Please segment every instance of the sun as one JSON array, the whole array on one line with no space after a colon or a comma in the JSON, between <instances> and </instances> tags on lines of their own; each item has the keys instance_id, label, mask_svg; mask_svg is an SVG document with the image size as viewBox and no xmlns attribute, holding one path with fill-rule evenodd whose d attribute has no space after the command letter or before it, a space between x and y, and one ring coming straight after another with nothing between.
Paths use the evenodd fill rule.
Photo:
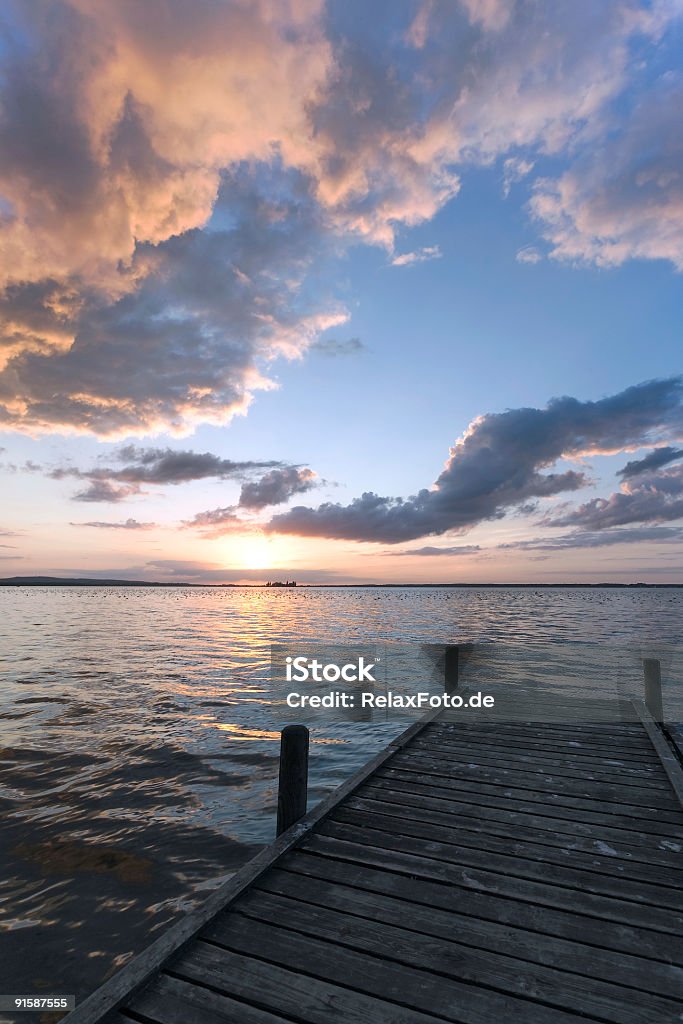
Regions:
<instances>
[{"instance_id":1,"label":"sun","mask_svg":"<svg viewBox=\"0 0 683 1024\"><path fill-rule=\"evenodd\" d=\"M241 563L243 568L255 570L271 568L272 564L272 546L268 539L262 536L246 536L239 544L239 554Z\"/></svg>"}]
</instances>

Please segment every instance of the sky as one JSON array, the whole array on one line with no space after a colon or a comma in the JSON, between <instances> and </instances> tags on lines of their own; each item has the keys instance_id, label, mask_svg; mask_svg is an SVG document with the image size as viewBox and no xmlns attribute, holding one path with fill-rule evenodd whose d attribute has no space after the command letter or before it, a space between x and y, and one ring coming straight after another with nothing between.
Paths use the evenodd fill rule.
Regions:
<instances>
[{"instance_id":1,"label":"sky","mask_svg":"<svg viewBox=\"0 0 683 1024\"><path fill-rule=\"evenodd\" d=\"M0 576L54 575L217 583L295 579L300 583L683 582L683 0L375 0L117 0L0 1Z\"/></svg>"}]
</instances>

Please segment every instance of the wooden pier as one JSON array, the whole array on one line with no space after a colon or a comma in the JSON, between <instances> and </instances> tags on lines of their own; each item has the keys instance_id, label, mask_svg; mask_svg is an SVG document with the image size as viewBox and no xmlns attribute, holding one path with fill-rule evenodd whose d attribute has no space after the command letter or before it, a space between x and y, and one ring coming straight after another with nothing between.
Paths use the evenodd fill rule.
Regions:
<instances>
[{"instance_id":1,"label":"wooden pier","mask_svg":"<svg viewBox=\"0 0 683 1024\"><path fill-rule=\"evenodd\" d=\"M68 1024L273 1024L284 1021L312 1024L423 1024L448 1021L457 1024L681 1024L683 1014L683 770L672 747L643 702L632 704L617 723L613 704L594 701L592 721L568 722L562 702L554 700L557 721L537 722L520 701L515 722L507 716L450 722L434 714L412 726L326 801L286 831L198 909L170 929L67 1017Z\"/></svg>"}]
</instances>

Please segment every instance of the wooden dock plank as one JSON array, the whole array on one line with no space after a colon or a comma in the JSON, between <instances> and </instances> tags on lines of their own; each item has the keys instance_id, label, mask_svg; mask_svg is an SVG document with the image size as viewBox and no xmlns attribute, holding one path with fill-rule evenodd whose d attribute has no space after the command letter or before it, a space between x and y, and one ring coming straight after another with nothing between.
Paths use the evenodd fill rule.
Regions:
<instances>
[{"instance_id":1,"label":"wooden dock plank","mask_svg":"<svg viewBox=\"0 0 683 1024\"><path fill-rule=\"evenodd\" d=\"M164 974L154 979L136 1001L135 1013L156 1024L204 1024L208 1019L223 1024L280 1024L291 1019L217 992L204 986L199 986L169 975Z\"/></svg>"},{"instance_id":2,"label":"wooden dock plank","mask_svg":"<svg viewBox=\"0 0 683 1024\"><path fill-rule=\"evenodd\" d=\"M301 901L348 911L357 915L406 927L417 933L464 942L468 947L499 952L521 960L557 968L575 974L608 981L614 984L662 994L674 999L683 999L683 968L648 959L650 933L641 931L634 934L638 956L610 948L610 924L606 926L607 937L606 948L599 948L585 943L585 920L576 915L558 912L541 917L533 908L518 905L513 916L514 924L498 913L496 903L474 894L369 868L317 857L299 851L283 860L283 867L267 872L256 886L257 890L294 896ZM666 955L682 953L680 940Z\"/></svg>"},{"instance_id":3,"label":"wooden dock plank","mask_svg":"<svg viewBox=\"0 0 683 1024\"><path fill-rule=\"evenodd\" d=\"M317 877L341 881L358 888L395 894L411 902L423 902L426 906L457 911L481 920L526 929L531 935L542 934L591 945L600 950L630 955L680 967L683 963L683 937L654 931L632 924L624 925L620 922L602 921L600 929L598 947L594 941L596 923L582 914L579 910L548 907L510 896L503 900L496 894L464 885L453 884L436 872L432 878L410 873L410 866L404 861L396 861L397 871L388 871L371 863L348 861L324 855L310 855L306 848L281 861L286 869Z\"/></svg>"},{"instance_id":4,"label":"wooden dock plank","mask_svg":"<svg viewBox=\"0 0 683 1024\"><path fill-rule=\"evenodd\" d=\"M540 791L550 788L556 793L614 803L625 803L655 809L678 811L677 799L670 788L655 789L614 780L604 782L589 775L571 776L556 773L552 770L545 771L540 768L534 771L512 767L490 767L480 763L460 760L453 763L443 756L428 755L412 750L394 758L391 763L394 768L405 767L422 774L451 779L455 774L456 778L481 780L495 785Z\"/></svg>"},{"instance_id":5,"label":"wooden dock plank","mask_svg":"<svg viewBox=\"0 0 683 1024\"><path fill-rule=\"evenodd\" d=\"M323 980L302 969L300 961L293 957L289 968L268 961L261 956L261 949L257 947L255 952L240 953L218 945L197 940L188 951L171 965L168 973L205 987L209 978L211 987L218 992L237 996L262 1008L289 1015L308 1024L327 1024L331 1021L347 1024L367 1024L371 1021L380 1024L435 1024L443 1019L429 1013L397 1005L342 985ZM245 935L241 945L253 951L255 944ZM277 946L288 946L288 933L285 941ZM283 949L280 959L288 959Z\"/></svg>"},{"instance_id":6,"label":"wooden dock plank","mask_svg":"<svg viewBox=\"0 0 683 1024\"><path fill-rule=\"evenodd\" d=\"M437 799L444 803L468 802L472 805L535 815L542 815L567 824L575 821L579 824L594 825L599 828L625 830L631 832L635 829L646 843L651 836L661 836L660 843L671 844L660 848L675 850L683 841L683 824L659 822L656 818L644 820L627 813L621 814L613 811L608 815L593 806L568 807L560 803L551 803L542 799L525 797L500 787L488 787L485 792L473 785L453 786L445 789L425 783L421 776L397 772L384 775L378 772L372 779L372 786L383 791L411 794L420 799Z\"/></svg>"},{"instance_id":7,"label":"wooden dock plank","mask_svg":"<svg viewBox=\"0 0 683 1024\"><path fill-rule=\"evenodd\" d=\"M426 820L422 816L387 813L390 806L363 800L349 800L330 817L331 821L354 825L369 822L372 828L391 833L483 851L579 869L607 876L605 891L623 894L622 880L637 883L639 892L652 894L652 902L659 903L663 898L669 906L672 899L683 908L683 879L671 871L671 867L626 860L615 855L607 857L594 849L587 852L576 848L576 844L570 845L569 837L565 836L565 843L556 846L536 843L528 835L492 835L482 830L468 833L458 821L457 826Z\"/></svg>"},{"instance_id":8,"label":"wooden dock plank","mask_svg":"<svg viewBox=\"0 0 683 1024\"><path fill-rule=\"evenodd\" d=\"M622 898L607 895L610 880L603 876L566 867L561 871L552 865L520 858L495 855L478 856L470 849L432 841L427 842L404 835L386 833L367 825L363 827L338 824L330 819L311 838L311 849L336 851L344 850L348 858L380 857L390 860L404 856L416 873L444 870L447 879L454 883L510 895L547 905L568 909L575 907L587 914L611 920L637 923L643 926L675 934L683 934L683 912L680 908L680 890L664 890L656 903L646 901L653 898L650 890L624 880L621 887ZM675 902L667 898L672 894L678 897Z\"/></svg>"},{"instance_id":9,"label":"wooden dock plank","mask_svg":"<svg viewBox=\"0 0 683 1024\"><path fill-rule=\"evenodd\" d=\"M425 798L416 798L411 794L380 790L366 785L347 800L345 807L366 810L370 816L380 813L397 815L402 818L455 828L460 835L466 832L481 833L511 839L519 839L547 846L594 855L598 854L641 865L650 878L649 867L653 865L676 869L680 866L681 854L653 848L653 844L637 844L640 834L614 829L607 835L605 830L568 821L502 811L477 805L445 803ZM682 850L683 844L675 844Z\"/></svg>"},{"instance_id":10,"label":"wooden dock plank","mask_svg":"<svg viewBox=\"0 0 683 1024\"><path fill-rule=\"evenodd\" d=\"M241 901L239 913L274 926L280 926L328 941L333 935L336 943L360 952L484 987L572 1012L579 1012L621 1024L651 1024L654 1015L674 1015L677 1002L651 992L634 989L626 1007L620 986L602 980L530 963L513 955L477 949L469 944L467 932L453 932L448 936L432 937L427 921L420 918L420 929L416 929L417 918L407 919L404 906L397 921L379 921L347 912L348 903L341 908L322 907L308 900L301 891L289 896L252 891ZM223 915L205 930L220 939L222 921L225 925L227 915ZM641 968L640 977L648 973ZM458 1004L462 1008L462 995Z\"/></svg>"},{"instance_id":11,"label":"wooden dock plank","mask_svg":"<svg viewBox=\"0 0 683 1024\"><path fill-rule=\"evenodd\" d=\"M449 778L434 775L409 767L404 763L394 768L392 760L392 766L379 770L376 777L391 780L400 785L404 783L419 780L420 784L456 793L463 790L484 795L503 796L512 801L516 800L573 811L596 813L608 824L612 815L638 822L638 828L645 827L654 831L666 832L671 825L676 833L682 828L680 816L673 810L653 808L638 803L610 801L607 797L573 795L566 792L557 792L549 786L542 790L507 784L503 781L496 782L486 781L477 782L476 777L469 779L459 777Z\"/></svg>"},{"instance_id":12,"label":"wooden dock plank","mask_svg":"<svg viewBox=\"0 0 683 1024\"><path fill-rule=\"evenodd\" d=\"M377 956L366 950L361 953L338 943L335 930L328 931L326 939L311 930L304 934L271 922L265 923L236 914L227 914L215 919L205 931L220 947L257 957L290 969L295 969L312 978L336 984L384 1001L386 1020L394 1020L394 1007L409 1008L413 1011L425 1011L458 1024L488 1024L492 1021L522 1019L527 1024L575 1024L583 1015L552 1009L530 1000L499 993L487 986L476 986L442 975L435 979L432 972L387 959L381 950Z\"/></svg>"},{"instance_id":13,"label":"wooden dock plank","mask_svg":"<svg viewBox=\"0 0 683 1024\"><path fill-rule=\"evenodd\" d=\"M671 1024L683 1021L683 772L674 752L642 707L597 700L579 708L581 721L571 721L572 700L544 695L549 712L547 724L537 721L537 693L518 699L514 716L453 723L432 714L407 730L318 808L282 836L195 912L170 930L67 1018L68 1024L276 1024L280 1022L366 1024L486 1024L510 1020L533 1024Z\"/></svg>"},{"instance_id":14,"label":"wooden dock plank","mask_svg":"<svg viewBox=\"0 0 683 1024\"><path fill-rule=\"evenodd\" d=\"M667 782L663 779L656 765L640 768L631 767L627 761L581 758L538 753L533 756L523 749L495 746L489 742L469 743L459 742L450 746L427 741L415 740L414 749L435 758L446 756L452 763L474 761L495 766L506 765L523 770L552 770L553 774L574 777L581 773L584 779L612 782L615 776L627 784L650 786L654 789L667 789Z\"/></svg>"},{"instance_id":15,"label":"wooden dock plank","mask_svg":"<svg viewBox=\"0 0 683 1024\"><path fill-rule=\"evenodd\" d=\"M642 739L635 743L624 740L604 738L593 735L589 736L564 731L560 734L554 734L548 730L528 730L498 723L491 739L495 742L507 742L511 746L523 746L529 749L545 749L551 752L561 751L578 755L624 757L627 753L633 761L657 765L657 755ZM428 736L447 741L449 737L454 735L454 726L444 724L435 726L429 731ZM477 733L469 726L455 732L464 739L468 737L476 737Z\"/></svg>"}]
</instances>

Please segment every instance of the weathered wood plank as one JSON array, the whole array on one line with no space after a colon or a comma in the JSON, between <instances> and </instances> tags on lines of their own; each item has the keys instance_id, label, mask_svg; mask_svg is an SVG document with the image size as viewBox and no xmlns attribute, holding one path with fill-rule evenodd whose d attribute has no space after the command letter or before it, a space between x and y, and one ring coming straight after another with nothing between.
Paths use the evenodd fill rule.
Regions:
<instances>
[{"instance_id":1,"label":"weathered wood plank","mask_svg":"<svg viewBox=\"0 0 683 1024\"><path fill-rule=\"evenodd\" d=\"M645 770L650 769L658 773L661 766L655 755L650 754L645 746L636 752L627 752L621 745L610 748L600 747L581 743L580 747L569 741L555 741L550 737L540 738L526 738L520 735L505 737L488 733L479 735L470 732L461 734L455 734L449 739L444 737L431 740L425 739L424 744L434 750L440 747L450 750L462 743L482 749L490 747L502 749L506 754L510 753L531 754L538 757L568 758L575 763L583 763L590 760L597 760L603 763L611 759L627 761L635 769Z\"/></svg>"},{"instance_id":2,"label":"weathered wood plank","mask_svg":"<svg viewBox=\"0 0 683 1024\"><path fill-rule=\"evenodd\" d=\"M526 734L519 730L505 732L502 727L490 728L476 732L470 728L463 728L456 731L454 726L454 731L450 734L446 732L440 732L435 735L441 743L450 743L449 734L454 742L470 740L484 745L489 742L529 750L544 750L555 755L560 753L575 756L583 755L593 757L628 757L631 763L659 767L657 756L650 746L643 742L631 751L620 743L604 743L590 742L584 739L554 737L546 733Z\"/></svg>"},{"instance_id":3,"label":"weathered wood plank","mask_svg":"<svg viewBox=\"0 0 683 1024\"><path fill-rule=\"evenodd\" d=\"M472 831L481 831L496 835L525 837L550 846L570 846L590 852L620 857L646 864L657 864L680 871L683 840L677 842L625 829L612 828L602 825L598 826L525 812L518 812L484 804L450 799L444 800L423 795L417 796L404 788L400 792L367 783L348 799L348 806L356 806L359 801L371 800L376 809L384 808L386 812L412 816L416 819L452 825Z\"/></svg>"},{"instance_id":4,"label":"weathered wood plank","mask_svg":"<svg viewBox=\"0 0 683 1024\"><path fill-rule=\"evenodd\" d=\"M683 827L669 823L661 823L655 819L644 819L613 812L607 815L601 811L581 805L577 807L555 806L542 799L523 798L499 787L489 787L485 791L467 783L443 788L424 781L420 775L398 772L376 773L372 780L372 788L412 795L418 798L438 799L442 802L465 803L494 809L508 810L514 813L526 813L548 817L566 825L571 822L627 831L632 835L635 829L641 837L660 837L662 843L670 845L659 848L668 848L678 853L677 847L683 842Z\"/></svg>"},{"instance_id":5,"label":"weathered wood plank","mask_svg":"<svg viewBox=\"0 0 683 1024\"><path fill-rule=\"evenodd\" d=\"M592 779L596 774L605 782L616 776L631 784L651 785L657 788L666 788L667 782L662 779L661 766L654 764L641 768L631 767L629 761L610 758L593 758L552 755L540 752L532 753L525 748L513 748L496 746L487 740L476 743L460 741L445 745L416 740L411 747L435 757L458 758L462 760L477 761L483 758L485 763L524 767L528 766L533 770L555 769L558 774L582 775Z\"/></svg>"},{"instance_id":6,"label":"weathered wood plank","mask_svg":"<svg viewBox=\"0 0 683 1024\"><path fill-rule=\"evenodd\" d=\"M651 882L613 872L611 862L597 856L594 861L582 855L564 857L547 847L535 847L533 843L510 842L489 836L466 837L455 830L381 815L371 818L350 808L338 808L321 829L321 834L358 841L374 842L378 832L395 848L417 853L423 849L431 857L453 863L478 867L482 862L490 870L521 878L528 878L571 886L584 891L679 911L683 927L683 889L667 885L662 879L667 873L680 883L680 873L662 871Z\"/></svg>"},{"instance_id":7,"label":"weathered wood plank","mask_svg":"<svg viewBox=\"0 0 683 1024\"><path fill-rule=\"evenodd\" d=\"M631 819L638 822L638 829L644 826L654 831L664 831L671 826L677 829L681 828L679 813L666 810L628 803L619 803L603 798L579 797L550 790L543 791L495 783L479 782L475 779L457 778L451 779L441 776L430 775L404 765L395 768L388 767L377 772L377 776L381 778L406 781L429 780L436 788L453 791L466 790L491 795L503 795L508 799L580 811L587 810L602 814L602 819L609 825L609 818L614 815Z\"/></svg>"},{"instance_id":8,"label":"weathered wood plank","mask_svg":"<svg viewBox=\"0 0 683 1024\"><path fill-rule=\"evenodd\" d=\"M201 985L195 985L168 975L160 975L138 997L135 1002L136 1020L141 1016L146 1020L158 1024L284 1024L289 1019L212 990ZM111 1024L108 1017L106 1024Z\"/></svg>"},{"instance_id":9,"label":"weathered wood plank","mask_svg":"<svg viewBox=\"0 0 683 1024\"><path fill-rule=\"evenodd\" d=\"M570 739L581 738L603 740L611 743L617 741L624 748L630 740L642 745L643 733L638 720L634 712L634 723L624 724L614 721L593 725L572 722L564 724L548 723L537 720L533 721L498 722L490 723L487 717L472 721L463 716L456 722L437 721L429 729L429 735L452 731L469 730L476 732L512 732L541 734Z\"/></svg>"},{"instance_id":10,"label":"weathered wood plank","mask_svg":"<svg viewBox=\"0 0 683 1024\"><path fill-rule=\"evenodd\" d=\"M576 1024L585 1016L545 1006L486 988L467 984L434 973L384 959L366 952L360 953L329 939L311 936L234 914L216 918L208 930L212 942L220 942L221 947L247 955L255 956L289 969L298 969L310 977L347 987L351 990L385 1000L391 1009L399 1005L414 1011L424 1011L459 1024L490 1024L494 1020L522 1020L527 1024Z\"/></svg>"},{"instance_id":11,"label":"weathered wood plank","mask_svg":"<svg viewBox=\"0 0 683 1024\"><path fill-rule=\"evenodd\" d=\"M504 738L522 737L529 740L551 741L558 744L569 744L579 747L595 747L605 751L615 748L622 752L639 753L649 753L647 739L643 732L620 732L620 726L616 723L608 723L602 730L582 728L579 724L570 724L559 726L543 722L530 723L518 722L492 722L479 720L471 723L463 716L456 722L437 721L433 723L426 733L430 736L446 736L467 733L484 736L488 733Z\"/></svg>"},{"instance_id":12,"label":"weathered wood plank","mask_svg":"<svg viewBox=\"0 0 683 1024\"><path fill-rule=\"evenodd\" d=\"M558 775L553 771L530 771L504 767L498 768L468 761L452 762L445 758L436 759L423 753L412 751L396 755L390 762L392 768L408 768L426 775L450 778L480 779L487 783L520 789L529 789L542 792L549 788L556 793L604 802L628 804L671 811L675 814L680 814L680 806L671 788L661 789L631 785L615 781L602 782L583 775L574 776ZM683 815L679 818L683 824Z\"/></svg>"},{"instance_id":13,"label":"weathered wood plank","mask_svg":"<svg viewBox=\"0 0 683 1024\"><path fill-rule=\"evenodd\" d=\"M653 857L641 852L642 859L634 858L629 849L620 849L603 841L587 841L568 834L560 835L527 828L498 826L483 822L478 818L463 818L427 810L358 796L350 798L331 816L331 820L348 821L349 811L359 814L374 827L381 827L385 817L396 823L393 828L420 829L419 835L425 838L451 838L457 843L483 850L491 849L490 843L495 843L495 848L510 853L517 851L522 855L562 865L587 866L592 870L611 875L616 878L625 877L675 888L683 888L683 874L673 855L664 865L658 864ZM418 835L412 831L405 834ZM387 830L392 830L387 822Z\"/></svg>"},{"instance_id":14,"label":"weathered wood plank","mask_svg":"<svg viewBox=\"0 0 683 1024\"><path fill-rule=\"evenodd\" d=\"M493 920L480 916L481 898L453 890L445 891L434 883L417 883L404 877L358 866L350 873L348 864L298 853L288 858L287 869L270 869L255 886L260 891L286 895L305 903L351 912L357 916L410 928L414 932L466 943L468 947L499 952L518 959L518 969L522 974L524 960L590 978L604 980L616 985L683 1000L683 969L625 953L619 953L529 929L529 920L517 921L514 925L498 920L495 908L491 910ZM560 926L583 936L585 920L555 912ZM522 906L522 917L530 908Z\"/></svg>"},{"instance_id":15,"label":"weathered wood plank","mask_svg":"<svg viewBox=\"0 0 683 1024\"><path fill-rule=\"evenodd\" d=\"M422 970L428 970L452 979L480 985L508 994L573 1012L579 1012L619 1024L652 1024L652 1020L674 1015L678 1003L649 992L641 992L606 982L531 963L490 950L484 952L470 945L467 932L436 938L422 931L416 938L416 921L405 906L398 920L378 922L352 913L345 912L345 908L326 908L283 895L252 891L240 901L239 913L264 923L287 928L327 941L331 939L345 947ZM220 914L202 933L220 942L228 917Z\"/></svg>"},{"instance_id":16,"label":"weathered wood plank","mask_svg":"<svg viewBox=\"0 0 683 1024\"><path fill-rule=\"evenodd\" d=\"M442 1020L429 1013L408 1008L355 991L343 984L329 983L301 970L301 964L296 961L290 969L262 959L259 950L256 955L236 952L197 940L170 968L173 975L202 985L210 984L213 989L249 1001L307 1024L367 1024L371 1021L379 1024L442 1024Z\"/></svg>"},{"instance_id":17,"label":"weathered wood plank","mask_svg":"<svg viewBox=\"0 0 683 1024\"><path fill-rule=\"evenodd\" d=\"M476 749L492 749L500 750L504 756L517 754L540 757L569 758L575 764L593 764L596 760L603 762L614 760L624 762L625 757L633 770L650 771L657 774L661 771L661 765L655 753L639 752L638 757L625 755L623 749L606 751L594 748L577 747L566 744L555 745L551 740L541 741L527 741L520 737L509 740L487 734L477 737L471 733L454 735L451 740L440 739L437 745L451 750L460 744L477 747Z\"/></svg>"},{"instance_id":18,"label":"weathered wood plank","mask_svg":"<svg viewBox=\"0 0 683 1024\"><path fill-rule=\"evenodd\" d=\"M456 885L443 878L442 866L437 863L428 866L431 876L416 873L414 864L401 855L387 863L386 868L367 857L357 860L335 858L328 847L322 856L319 851L300 849L282 859L282 869L347 885L360 890L388 894L410 902L463 914L470 918L527 931L531 941L536 934L543 949L547 935L594 947L596 958L600 950L615 957L617 964L623 954L670 966L683 966L683 936L662 933L631 924L595 919L584 915L576 907L568 910L536 904L512 894L501 900L496 893L468 885Z\"/></svg>"},{"instance_id":19,"label":"weathered wood plank","mask_svg":"<svg viewBox=\"0 0 683 1024\"><path fill-rule=\"evenodd\" d=\"M455 863L436 856L419 841L404 839L400 842L379 832L368 830L364 836L361 830L330 824L309 837L305 848L320 854L399 871L419 877L440 880L445 883L566 910L573 910L600 920L610 920L618 923L631 924L678 936L683 930L683 919L680 914L661 907L618 899L557 884L538 877L533 878L503 873L480 867L471 863Z\"/></svg>"}]
</instances>

